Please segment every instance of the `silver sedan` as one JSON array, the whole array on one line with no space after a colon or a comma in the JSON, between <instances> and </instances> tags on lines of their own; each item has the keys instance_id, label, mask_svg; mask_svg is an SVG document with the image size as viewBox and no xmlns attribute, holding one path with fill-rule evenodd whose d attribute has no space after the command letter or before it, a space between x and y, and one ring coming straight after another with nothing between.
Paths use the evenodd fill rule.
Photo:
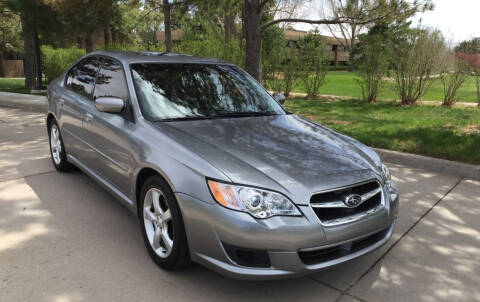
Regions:
<instances>
[{"instance_id":1,"label":"silver sedan","mask_svg":"<svg viewBox=\"0 0 480 302\"><path fill-rule=\"evenodd\" d=\"M61 172L78 167L115 196L139 218L141 231L148 251L154 262L164 269L179 269L194 261L231 277L249 279L268 279L308 274L363 255L385 244L391 236L395 225L399 197L397 187L376 153L357 141L323 126L290 113L281 106L285 98L280 94L271 95L257 82L241 69L231 64L212 59L168 53L126 52L94 52L80 59L48 87L47 123L53 165Z\"/></svg>"}]
</instances>

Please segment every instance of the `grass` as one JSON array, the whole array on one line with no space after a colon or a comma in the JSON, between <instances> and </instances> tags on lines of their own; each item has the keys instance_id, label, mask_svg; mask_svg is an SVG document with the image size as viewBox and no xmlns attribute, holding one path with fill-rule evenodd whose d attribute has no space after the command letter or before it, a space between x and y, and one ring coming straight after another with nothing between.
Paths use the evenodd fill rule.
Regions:
<instances>
[{"instance_id":1,"label":"grass","mask_svg":"<svg viewBox=\"0 0 480 302\"><path fill-rule=\"evenodd\" d=\"M287 100L285 105L288 110L307 118L319 122L354 138L370 146L424 155L475 164L480 164L480 108L448 108L433 106L399 106L391 102L381 102L374 104L367 104L363 102L351 100L346 100L334 102L328 102L317 100Z\"/></svg>"},{"instance_id":2,"label":"grass","mask_svg":"<svg viewBox=\"0 0 480 302\"><path fill-rule=\"evenodd\" d=\"M320 94L347 96L360 99L362 98L361 88L356 80L355 81L356 76L354 72L342 71L330 71L326 77L326 82L320 89ZM475 81L474 77L469 77L460 90L458 94L460 101L465 102L477 102L476 93ZM440 80L436 79L432 87L422 100L437 101L443 101L443 87ZM394 82L385 82L385 84L379 95L379 99L390 100L399 99L395 92L395 86ZM300 82L294 91L299 92L305 92L304 84Z\"/></svg>"},{"instance_id":3,"label":"grass","mask_svg":"<svg viewBox=\"0 0 480 302\"><path fill-rule=\"evenodd\" d=\"M16 79L4 78L0 78L0 91L5 92L21 93L26 94L30 94L30 90L26 89L24 86L24 79Z\"/></svg>"}]
</instances>

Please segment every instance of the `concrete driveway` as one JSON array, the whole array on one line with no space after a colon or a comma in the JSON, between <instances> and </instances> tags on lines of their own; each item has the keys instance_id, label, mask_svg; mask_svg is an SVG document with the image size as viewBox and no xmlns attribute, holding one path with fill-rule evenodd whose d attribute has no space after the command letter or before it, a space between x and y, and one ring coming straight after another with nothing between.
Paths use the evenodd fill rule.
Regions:
<instances>
[{"instance_id":1,"label":"concrete driveway","mask_svg":"<svg viewBox=\"0 0 480 302\"><path fill-rule=\"evenodd\" d=\"M457 177L398 165L391 165L392 174L398 182L402 196L397 227L393 239L384 247L371 254L324 272L304 278L269 282L247 282L227 279L198 265L178 272L164 272L153 264L144 247L137 221L128 210L81 172L62 174L55 171L50 161L43 115L14 109L0 108L0 301L179 301L183 300L204 301L238 301L242 300L299 301L480 301L480 183Z\"/></svg>"}]
</instances>

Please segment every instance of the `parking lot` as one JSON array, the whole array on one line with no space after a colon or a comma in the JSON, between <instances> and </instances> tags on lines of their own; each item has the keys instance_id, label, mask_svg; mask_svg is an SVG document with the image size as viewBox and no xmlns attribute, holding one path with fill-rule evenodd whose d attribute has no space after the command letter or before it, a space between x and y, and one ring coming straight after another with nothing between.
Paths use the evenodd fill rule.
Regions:
<instances>
[{"instance_id":1,"label":"parking lot","mask_svg":"<svg viewBox=\"0 0 480 302\"><path fill-rule=\"evenodd\" d=\"M227 301L248 300L293 301L480 301L480 182L400 165L390 165L394 178L398 182L401 194L399 218L394 236L387 245L371 254L326 271L298 279L262 282L250 282L227 279L198 265L176 272L162 271L151 261L143 244L137 220L132 214L98 185L80 171L64 174L55 171L49 158L48 143L43 115L15 109L0 108L0 301Z\"/></svg>"}]
</instances>

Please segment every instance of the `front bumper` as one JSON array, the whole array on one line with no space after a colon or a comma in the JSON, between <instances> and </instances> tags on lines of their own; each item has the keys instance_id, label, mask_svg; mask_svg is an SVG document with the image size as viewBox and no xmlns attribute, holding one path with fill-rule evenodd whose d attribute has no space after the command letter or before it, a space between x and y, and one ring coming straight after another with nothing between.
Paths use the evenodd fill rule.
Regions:
<instances>
[{"instance_id":1,"label":"front bumper","mask_svg":"<svg viewBox=\"0 0 480 302\"><path fill-rule=\"evenodd\" d=\"M262 220L255 219L249 214L230 210L215 204L207 203L178 192L176 196L181 208L192 260L222 274L233 278L250 280L273 279L306 275L364 255L384 245L391 238L395 225L399 198L392 202L388 202L383 209L370 216L358 221L338 226L323 226L310 206L298 206L305 216L298 217L277 216ZM268 253L269 267L256 267L241 265L234 261L226 250L229 245ZM332 251L325 257L314 258L320 251ZM347 253L344 247L352 248Z\"/></svg>"}]
</instances>

